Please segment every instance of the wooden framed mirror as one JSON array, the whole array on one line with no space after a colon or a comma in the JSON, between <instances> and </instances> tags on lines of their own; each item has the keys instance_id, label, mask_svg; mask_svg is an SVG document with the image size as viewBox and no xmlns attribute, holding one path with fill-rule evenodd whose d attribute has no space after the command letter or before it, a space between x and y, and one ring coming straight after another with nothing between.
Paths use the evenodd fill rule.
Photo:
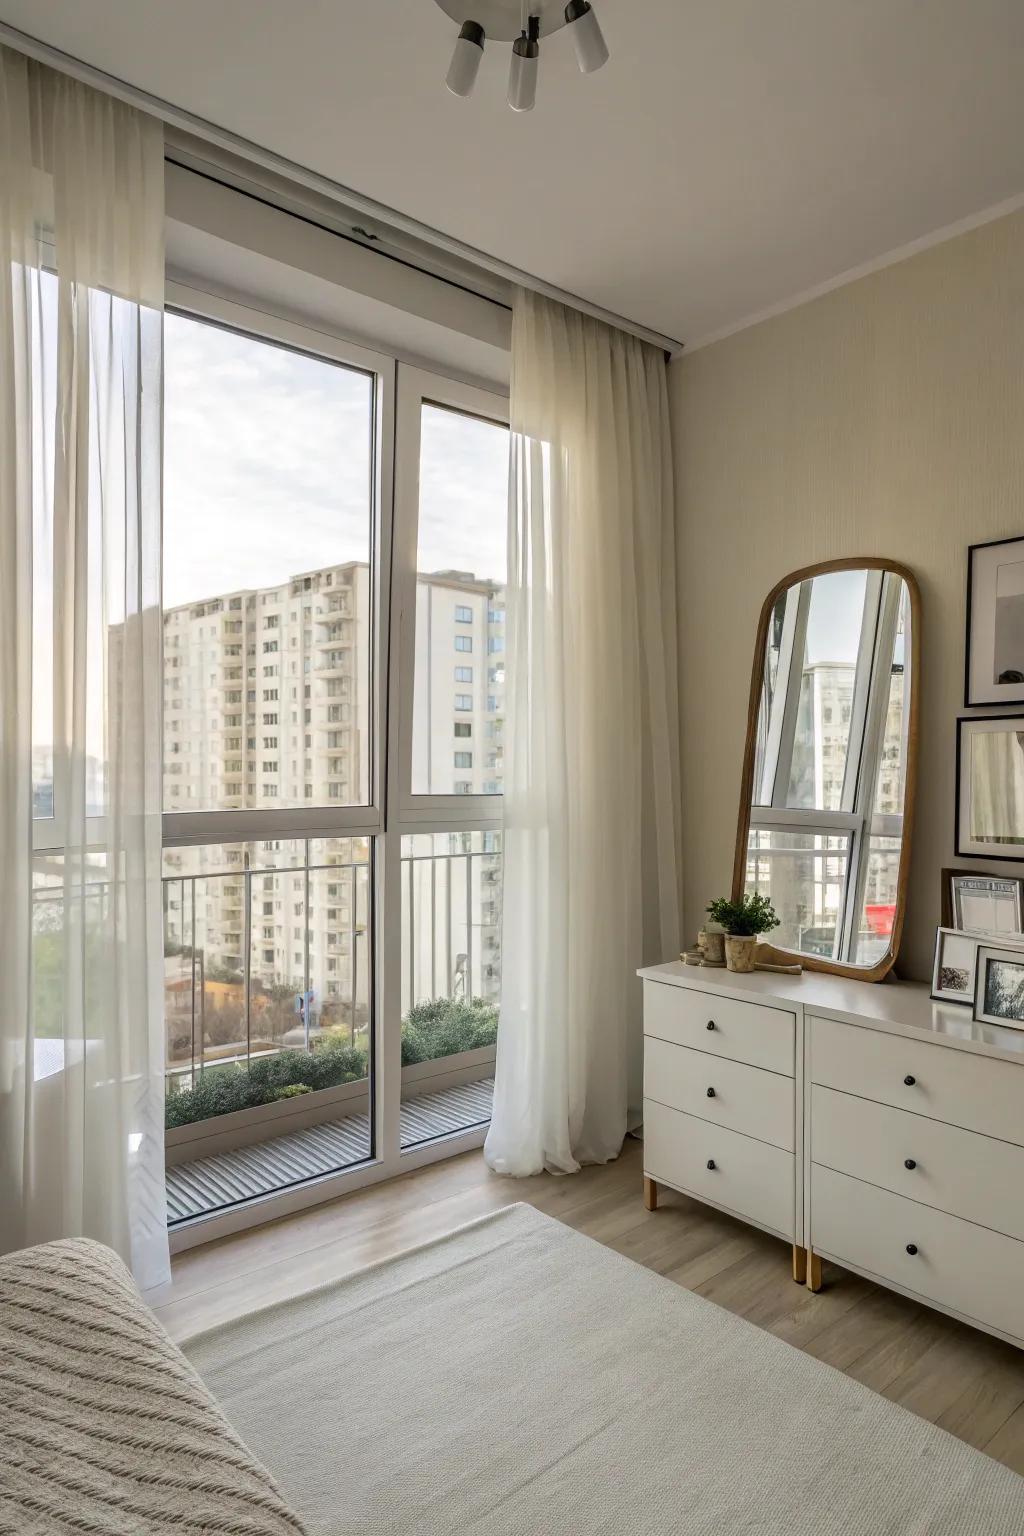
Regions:
<instances>
[{"instance_id":1,"label":"wooden framed mirror","mask_svg":"<svg viewBox=\"0 0 1024 1536\"><path fill-rule=\"evenodd\" d=\"M916 780L920 652L920 594L913 573L895 562L869 557L830 561L793 572L769 592L759 618L751 683L732 894L757 891L769 897L781 922L765 939L809 968L876 982L885 977L897 957L904 918Z\"/></svg>"}]
</instances>

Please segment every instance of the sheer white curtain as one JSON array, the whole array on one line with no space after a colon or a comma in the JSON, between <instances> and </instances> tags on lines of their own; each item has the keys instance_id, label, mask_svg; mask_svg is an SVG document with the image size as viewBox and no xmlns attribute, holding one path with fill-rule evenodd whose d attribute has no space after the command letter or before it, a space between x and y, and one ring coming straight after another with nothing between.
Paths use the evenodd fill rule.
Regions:
<instances>
[{"instance_id":1,"label":"sheer white curtain","mask_svg":"<svg viewBox=\"0 0 1024 1536\"><path fill-rule=\"evenodd\" d=\"M544 1169L565 1172L616 1157L641 1104L641 991L635 969L678 953L678 723L673 502L666 369L664 355L634 338L534 294L516 296L513 326L511 406L512 452L508 591L502 993L493 1117L485 1148L486 1160L499 1172L523 1176Z\"/></svg>"},{"instance_id":2,"label":"sheer white curtain","mask_svg":"<svg viewBox=\"0 0 1024 1536\"><path fill-rule=\"evenodd\" d=\"M58 1236L88 1234L117 1248L144 1286L164 1279L168 1270L164 1204L162 1086L162 940L160 864L160 560L163 218L162 130L154 120L0 47L0 648L0 917L4 1006L0 1014L0 1246L7 1249Z\"/></svg>"}]
</instances>

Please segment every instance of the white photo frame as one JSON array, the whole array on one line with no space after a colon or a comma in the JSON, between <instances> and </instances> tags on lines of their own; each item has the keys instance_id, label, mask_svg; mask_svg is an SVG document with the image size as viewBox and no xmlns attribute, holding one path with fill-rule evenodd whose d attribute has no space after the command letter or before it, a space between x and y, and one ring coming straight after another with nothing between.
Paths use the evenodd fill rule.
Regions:
<instances>
[{"instance_id":1,"label":"white photo frame","mask_svg":"<svg viewBox=\"0 0 1024 1536\"><path fill-rule=\"evenodd\" d=\"M958 718L955 850L957 855L1024 862L1024 715Z\"/></svg>"},{"instance_id":2,"label":"white photo frame","mask_svg":"<svg viewBox=\"0 0 1024 1536\"><path fill-rule=\"evenodd\" d=\"M973 1006L975 998L975 981L978 948L987 940L991 943L991 935L970 934L958 929L939 926L936 933L931 994L931 1000L965 1006Z\"/></svg>"},{"instance_id":3,"label":"white photo frame","mask_svg":"<svg viewBox=\"0 0 1024 1536\"><path fill-rule=\"evenodd\" d=\"M1024 934L1024 881L1014 876L995 876L951 869L949 893L951 928L956 930L994 935Z\"/></svg>"},{"instance_id":4,"label":"white photo frame","mask_svg":"<svg viewBox=\"0 0 1024 1536\"><path fill-rule=\"evenodd\" d=\"M974 1021L1024 1031L1024 948L1007 948L992 946L982 943L978 946L975 971L975 993L973 1015Z\"/></svg>"},{"instance_id":5,"label":"white photo frame","mask_svg":"<svg viewBox=\"0 0 1024 1536\"><path fill-rule=\"evenodd\" d=\"M999 704L1024 704L1024 536L970 546L968 551L966 664L964 706Z\"/></svg>"}]
</instances>

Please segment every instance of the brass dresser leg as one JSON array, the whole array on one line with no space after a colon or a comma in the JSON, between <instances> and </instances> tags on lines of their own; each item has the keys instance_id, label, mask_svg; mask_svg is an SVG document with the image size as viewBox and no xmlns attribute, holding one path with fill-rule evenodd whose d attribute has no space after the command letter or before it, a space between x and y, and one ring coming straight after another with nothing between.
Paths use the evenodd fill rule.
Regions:
<instances>
[{"instance_id":1,"label":"brass dresser leg","mask_svg":"<svg viewBox=\"0 0 1024 1536\"><path fill-rule=\"evenodd\" d=\"M807 1286L811 1291L817 1293L822 1289L822 1269L820 1256L809 1250L807 1256Z\"/></svg>"},{"instance_id":2,"label":"brass dresser leg","mask_svg":"<svg viewBox=\"0 0 1024 1536\"><path fill-rule=\"evenodd\" d=\"M644 1178L644 1202L645 1206L648 1211L653 1211L657 1209L658 1201L658 1186L655 1180L645 1175Z\"/></svg>"}]
</instances>

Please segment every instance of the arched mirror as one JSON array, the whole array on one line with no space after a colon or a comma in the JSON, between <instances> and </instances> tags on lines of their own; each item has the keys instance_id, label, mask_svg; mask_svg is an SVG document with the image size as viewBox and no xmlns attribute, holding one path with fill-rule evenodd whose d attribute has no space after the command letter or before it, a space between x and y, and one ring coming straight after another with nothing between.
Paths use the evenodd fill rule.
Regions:
<instances>
[{"instance_id":1,"label":"arched mirror","mask_svg":"<svg viewBox=\"0 0 1024 1536\"><path fill-rule=\"evenodd\" d=\"M911 572L893 563L867 557L830 562L792 573L769 594L761 613L755 649L732 896L758 891L772 901L780 926L765 937L777 948L793 952L806 966L870 980L882 979L895 961L903 923L915 781L920 642L919 591Z\"/></svg>"}]
</instances>

